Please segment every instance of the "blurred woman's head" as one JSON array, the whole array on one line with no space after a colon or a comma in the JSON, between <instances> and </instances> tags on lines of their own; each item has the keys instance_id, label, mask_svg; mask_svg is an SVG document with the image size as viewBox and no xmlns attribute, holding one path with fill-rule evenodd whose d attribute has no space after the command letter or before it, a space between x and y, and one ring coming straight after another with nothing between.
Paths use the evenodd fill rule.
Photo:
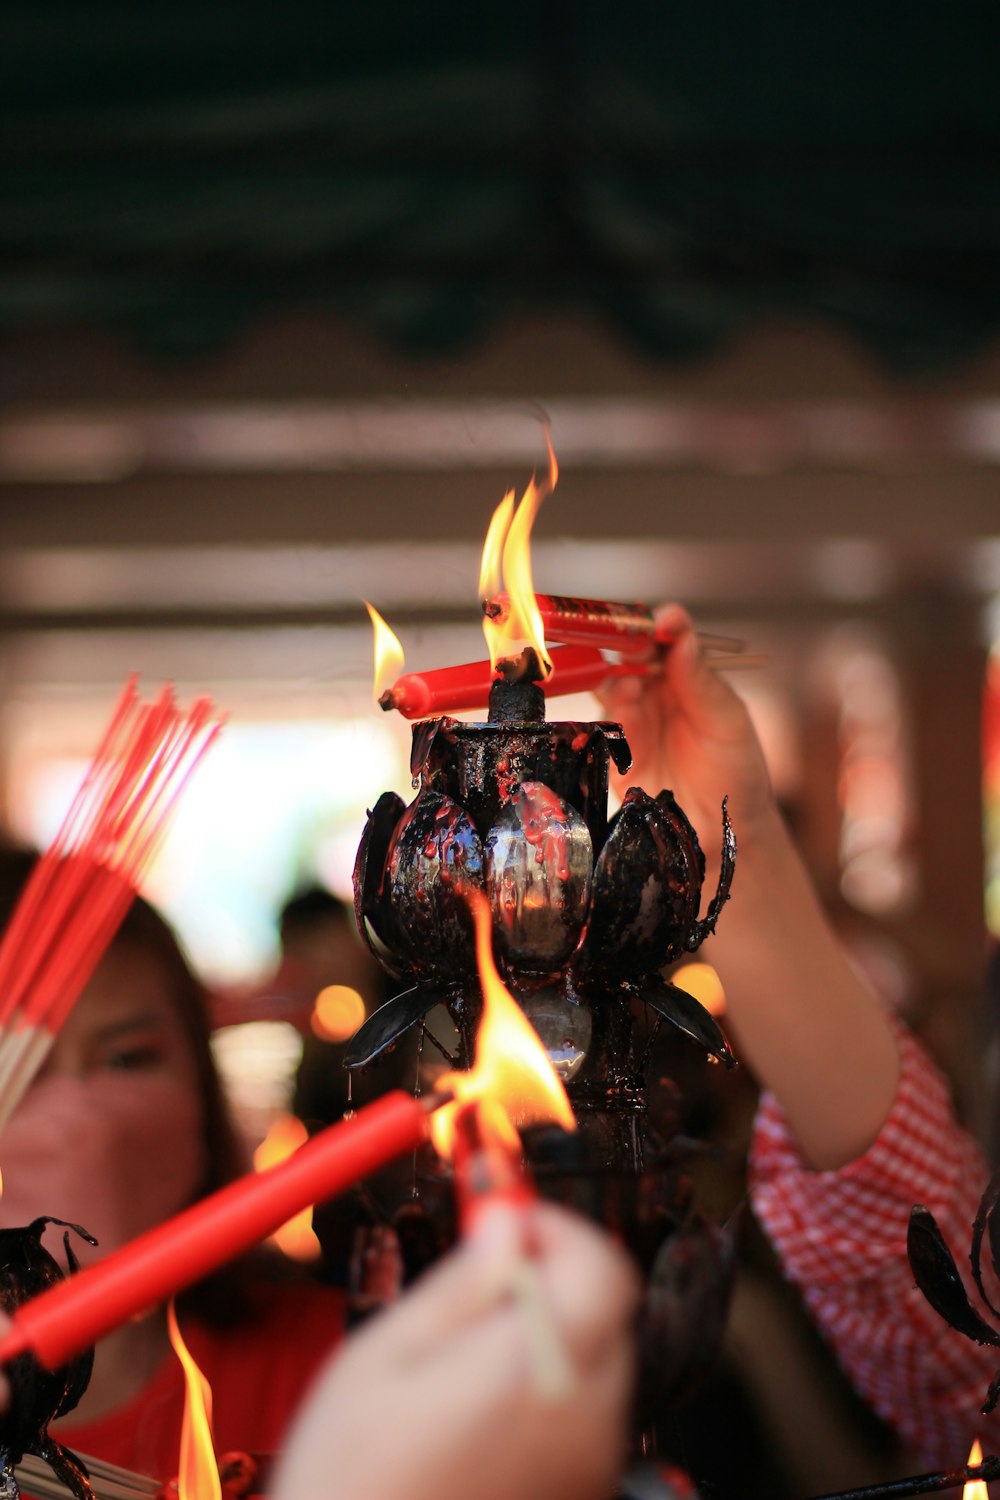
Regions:
<instances>
[{"instance_id":1,"label":"blurred woman's head","mask_svg":"<svg viewBox=\"0 0 1000 1500\"><path fill-rule=\"evenodd\" d=\"M148 904L138 898L59 1034L43 1068L0 1138L0 1165L4 1178L0 1225L19 1225L45 1213L82 1224L100 1242L96 1251L81 1245L80 1259L105 1255L239 1173L240 1155L212 1059L205 996L169 927ZM32 860L30 855L4 853L0 887L0 914L4 924Z\"/></svg>"}]
</instances>

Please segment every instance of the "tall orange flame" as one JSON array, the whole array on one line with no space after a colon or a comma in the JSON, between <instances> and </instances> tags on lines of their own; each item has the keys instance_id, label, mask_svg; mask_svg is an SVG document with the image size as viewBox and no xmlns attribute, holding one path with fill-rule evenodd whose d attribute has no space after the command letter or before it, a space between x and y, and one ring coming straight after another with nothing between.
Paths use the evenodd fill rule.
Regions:
<instances>
[{"instance_id":1,"label":"tall orange flame","mask_svg":"<svg viewBox=\"0 0 1000 1500\"><path fill-rule=\"evenodd\" d=\"M533 476L516 509L513 504L513 492L508 492L493 515L484 545L480 574L480 597L485 599L498 593L502 584L509 597L509 610L503 622L484 617L483 626L493 668L502 656L514 654L515 643L526 641L534 648L547 674L552 671L552 661L545 647L544 628L536 603L531 570L530 534L541 503L554 489L558 481L558 466L547 426L545 438L549 461L548 475L540 484Z\"/></svg>"},{"instance_id":2,"label":"tall orange flame","mask_svg":"<svg viewBox=\"0 0 1000 1500\"><path fill-rule=\"evenodd\" d=\"M492 951L492 925L489 907L481 893L471 891L469 897L475 922L477 959L483 995L483 1013L477 1035L474 1065L469 1071L447 1073L436 1081L435 1088L452 1091L455 1101L436 1110L431 1119L432 1139L440 1155L451 1157L454 1144L454 1117L460 1105L475 1100L486 1106L484 1121L505 1145L520 1150L518 1127L551 1121L570 1131L577 1127L569 1100L537 1034L504 985L497 970Z\"/></svg>"},{"instance_id":3,"label":"tall orange flame","mask_svg":"<svg viewBox=\"0 0 1000 1500\"><path fill-rule=\"evenodd\" d=\"M989 1493L986 1483L981 1480L969 1480L963 1488L963 1500L989 1500ZM982 1463L983 1456L980 1443L976 1438L969 1453L968 1464L971 1468Z\"/></svg>"},{"instance_id":4,"label":"tall orange flame","mask_svg":"<svg viewBox=\"0 0 1000 1500\"><path fill-rule=\"evenodd\" d=\"M178 1326L172 1298L166 1311L170 1342L182 1364L186 1386L186 1392L181 1434L178 1473L179 1500L221 1500L222 1492L212 1433L212 1396L209 1384L188 1350Z\"/></svg>"},{"instance_id":5,"label":"tall orange flame","mask_svg":"<svg viewBox=\"0 0 1000 1500\"><path fill-rule=\"evenodd\" d=\"M253 1164L256 1171L264 1171L282 1162L308 1140L308 1131L302 1122L290 1114L277 1115L253 1155ZM284 1253L296 1261L305 1262L317 1259L320 1253L319 1243L313 1231L311 1207L293 1216L270 1237Z\"/></svg>"},{"instance_id":6,"label":"tall orange flame","mask_svg":"<svg viewBox=\"0 0 1000 1500\"><path fill-rule=\"evenodd\" d=\"M373 626L374 638L374 659L373 692L376 701L386 687L390 686L402 672L405 657L402 646L395 634L380 614L368 601L364 601Z\"/></svg>"}]
</instances>

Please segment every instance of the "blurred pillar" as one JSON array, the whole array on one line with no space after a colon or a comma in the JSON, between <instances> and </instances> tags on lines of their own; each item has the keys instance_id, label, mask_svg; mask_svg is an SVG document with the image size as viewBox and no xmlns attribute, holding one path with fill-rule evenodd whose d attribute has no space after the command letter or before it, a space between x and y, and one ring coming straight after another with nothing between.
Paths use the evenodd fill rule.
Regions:
<instances>
[{"instance_id":1,"label":"blurred pillar","mask_svg":"<svg viewBox=\"0 0 1000 1500\"><path fill-rule=\"evenodd\" d=\"M972 600L934 589L914 595L892 610L893 649L910 721L912 752L913 798L916 810L914 850L920 872L916 907L905 924L905 937L919 972L922 1028L957 1081L965 1081L973 1015L977 1015L983 990L985 949L983 820L980 720L987 651L981 636L980 612Z\"/></svg>"}]
</instances>

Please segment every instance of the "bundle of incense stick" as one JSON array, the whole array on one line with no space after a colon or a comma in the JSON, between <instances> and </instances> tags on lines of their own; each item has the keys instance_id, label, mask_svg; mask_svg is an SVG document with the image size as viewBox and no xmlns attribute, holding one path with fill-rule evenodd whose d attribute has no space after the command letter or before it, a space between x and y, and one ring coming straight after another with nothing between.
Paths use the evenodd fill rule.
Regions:
<instances>
[{"instance_id":1,"label":"bundle of incense stick","mask_svg":"<svg viewBox=\"0 0 1000 1500\"><path fill-rule=\"evenodd\" d=\"M153 1500L163 1489L161 1482L134 1472L80 1453L79 1458L87 1469L96 1500ZM25 1455L15 1468L16 1476L24 1492L41 1500L72 1500L72 1492L55 1475L44 1461L31 1455Z\"/></svg>"},{"instance_id":2,"label":"bundle of incense stick","mask_svg":"<svg viewBox=\"0 0 1000 1500\"><path fill-rule=\"evenodd\" d=\"M0 944L0 1129L11 1115L119 926L164 835L169 815L191 772L221 728L210 699L200 697L187 712L179 709L169 684L153 702L142 702L133 677L126 685L99 748L50 849L36 863Z\"/></svg>"}]
</instances>

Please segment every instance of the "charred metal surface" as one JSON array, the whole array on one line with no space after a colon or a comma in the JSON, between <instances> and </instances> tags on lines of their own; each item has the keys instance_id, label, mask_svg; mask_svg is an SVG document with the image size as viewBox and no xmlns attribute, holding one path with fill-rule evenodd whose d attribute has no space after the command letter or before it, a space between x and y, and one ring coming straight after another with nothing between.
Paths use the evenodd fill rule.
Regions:
<instances>
[{"instance_id":1,"label":"charred metal surface","mask_svg":"<svg viewBox=\"0 0 1000 1500\"><path fill-rule=\"evenodd\" d=\"M9 1408L0 1415L0 1494L7 1500L16 1500L20 1493L13 1470L26 1453L42 1458L78 1500L94 1500L86 1470L73 1453L48 1434L49 1423L74 1409L86 1390L92 1373L93 1349L51 1372L43 1369L29 1351L16 1357L5 1368L11 1391ZM49 1223L71 1229L92 1244L97 1242L81 1227L53 1217L43 1217L22 1228L0 1230L0 1305L8 1313L63 1278L62 1270L40 1241ZM78 1268L67 1231L63 1238L70 1271Z\"/></svg>"},{"instance_id":2,"label":"charred metal surface","mask_svg":"<svg viewBox=\"0 0 1000 1500\"><path fill-rule=\"evenodd\" d=\"M443 720L423 747L419 774L424 784L455 800L467 810L483 840L517 787L526 782L542 782L579 812L587 826L596 849L602 847L607 830L607 783L609 759L613 749L620 755L624 740L618 725L566 723L459 723Z\"/></svg>"},{"instance_id":3,"label":"charred metal surface","mask_svg":"<svg viewBox=\"0 0 1000 1500\"><path fill-rule=\"evenodd\" d=\"M488 713L489 722L540 722L545 720L545 700L543 691L535 679L525 675L518 676L512 675L499 677L491 689ZM535 672L539 671L537 659L532 651Z\"/></svg>"},{"instance_id":4,"label":"charred metal surface","mask_svg":"<svg viewBox=\"0 0 1000 1500\"><path fill-rule=\"evenodd\" d=\"M423 788L399 820L390 843L385 879L394 930L399 936L402 957L409 972L438 982L475 975L473 927L466 893L483 885L484 857L481 840L466 811L457 803L433 789Z\"/></svg>"}]
</instances>

